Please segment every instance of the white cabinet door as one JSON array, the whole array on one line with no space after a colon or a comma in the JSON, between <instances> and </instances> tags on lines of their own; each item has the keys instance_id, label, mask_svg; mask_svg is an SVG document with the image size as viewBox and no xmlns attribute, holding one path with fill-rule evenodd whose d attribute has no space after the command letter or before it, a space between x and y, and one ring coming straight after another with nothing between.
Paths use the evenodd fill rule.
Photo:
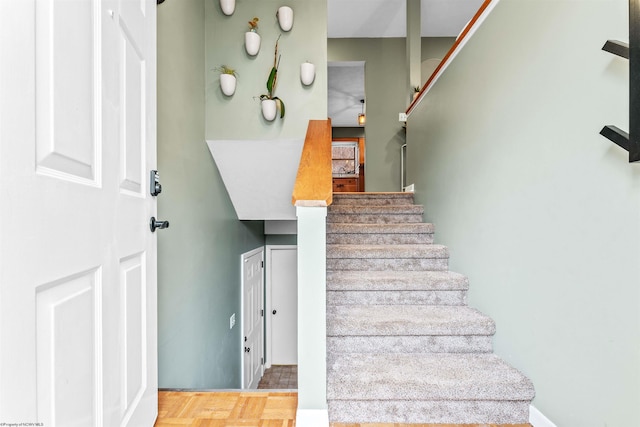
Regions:
<instances>
[{"instance_id":1,"label":"white cabinet door","mask_svg":"<svg viewBox=\"0 0 640 427\"><path fill-rule=\"evenodd\" d=\"M157 413L156 236L149 231L149 218L155 214L156 203L149 193L148 174L156 162L155 0L5 0L0 15L0 235L0 417L2 422L42 423L48 427L97 426L152 426Z\"/></svg>"},{"instance_id":2,"label":"white cabinet door","mask_svg":"<svg viewBox=\"0 0 640 427\"><path fill-rule=\"evenodd\" d=\"M242 340L243 354L242 388L249 389L256 389L263 374L263 282L263 269L264 250L261 248L242 255L242 329L243 336Z\"/></svg>"},{"instance_id":3,"label":"white cabinet door","mask_svg":"<svg viewBox=\"0 0 640 427\"><path fill-rule=\"evenodd\" d=\"M297 365L297 318L297 291L298 287L297 278L297 249L289 247L276 248L271 251L270 273L271 303L270 323L271 335L271 356L270 365Z\"/></svg>"}]
</instances>

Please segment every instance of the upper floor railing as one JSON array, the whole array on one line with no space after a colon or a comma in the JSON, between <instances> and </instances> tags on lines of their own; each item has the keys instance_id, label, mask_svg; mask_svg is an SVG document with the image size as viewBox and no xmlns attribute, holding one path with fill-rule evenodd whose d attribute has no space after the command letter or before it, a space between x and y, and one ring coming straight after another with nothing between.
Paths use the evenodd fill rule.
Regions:
<instances>
[{"instance_id":1,"label":"upper floor railing","mask_svg":"<svg viewBox=\"0 0 640 427\"><path fill-rule=\"evenodd\" d=\"M469 21L445 56L424 85L418 95L409 106L406 111L406 115L410 115L413 110L420 102L424 96L443 73L467 42L471 36L477 29L499 1L500 0L485 0L471 20Z\"/></svg>"}]
</instances>

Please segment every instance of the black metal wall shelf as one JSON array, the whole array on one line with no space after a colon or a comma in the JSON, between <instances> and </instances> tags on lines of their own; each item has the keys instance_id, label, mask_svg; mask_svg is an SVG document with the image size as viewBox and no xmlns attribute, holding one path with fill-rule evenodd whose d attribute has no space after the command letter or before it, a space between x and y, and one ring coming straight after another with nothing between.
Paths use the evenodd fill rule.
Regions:
<instances>
[{"instance_id":1,"label":"black metal wall shelf","mask_svg":"<svg viewBox=\"0 0 640 427\"><path fill-rule=\"evenodd\" d=\"M625 150L629 151L630 147L629 138L629 134L615 126L610 125L602 128L600 134L616 144Z\"/></svg>"},{"instance_id":2,"label":"black metal wall shelf","mask_svg":"<svg viewBox=\"0 0 640 427\"><path fill-rule=\"evenodd\" d=\"M624 58L629 59L629 47L628 43L623 42L615 40L608 40L602 48L603 50L616 55Z\"/></svg>"},{"instance_id":3,"label":"black metal wall shelf","mask_svg":"<svg viewBox=\"0 0 640 427\"><path fill-rule=\"evenodd\" d=\"M640 0L629 0L629 43L612 40L608 40L605 44L602 49L613 54L629 59L629 133L623 131L616 126L610 125L603 127L600 134L629 152L629 162L640 162L640 50Z\"/></svg>"}]
</instances>

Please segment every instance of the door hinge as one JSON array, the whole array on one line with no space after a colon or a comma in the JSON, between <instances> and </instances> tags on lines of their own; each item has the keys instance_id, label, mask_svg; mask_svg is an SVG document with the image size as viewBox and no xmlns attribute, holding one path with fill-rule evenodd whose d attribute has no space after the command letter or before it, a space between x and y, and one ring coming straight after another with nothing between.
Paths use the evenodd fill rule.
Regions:
<instances>
[{"instance_id":1,"label":"door hinge","mask_svg":"<svg viewBox=\"0 0 640 427\"><path fill-rule=\"evenodd\" d=\"M264 360L261 356L261 365L265 364L264 363Z\"/></svg>"},{"instance_id":2,"label":"door hinge","mask_svg":"<svg viewBox=\"0 0 640 427\"><path fill-rule=\"evenodd\" d=\"M261 312L260 316L261 314L261 317L264 317L264 311L262 308Z\"/></svg>"},{"instance_id":3,"label":"door hinge","mask_svg":"<svg viewBox=\"0 0 640 427\"><path fill-rule=\"evenodd\" d=\"M264 261L261 261L261 268L264 268Z\"/></svg>"}]
</instances>

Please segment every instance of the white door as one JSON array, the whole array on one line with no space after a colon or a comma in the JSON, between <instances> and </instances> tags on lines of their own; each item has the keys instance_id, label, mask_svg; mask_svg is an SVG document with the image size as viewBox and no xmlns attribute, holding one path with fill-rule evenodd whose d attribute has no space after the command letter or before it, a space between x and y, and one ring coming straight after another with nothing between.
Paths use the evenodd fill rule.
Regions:
<instances>
[{"instance_id":1,"label":"white door","mask_svg":"<svg viewBox=\"0 0 640 427\"><path fill-rule=\"evenodd\" d=\"M270 320L271 342L270 351L271 359L269 363L273 365L297 365L297 251L296 247L286 247L275 247L270 251L271 257L269 267L271 302L270 307L271 311L268 315Z\"/></svg>"},{"instance_id":2,"label":"white door","mask_svg":"<svg viewBox=\"0 0 640 427\"><path fill-rule=\"evenodd\" d=\"M148 171L156 166L155 0L3 0L0 15L0 235L0 420L7 423L42 423L46 427L91 426L152 426L157 413L156 236L149 231L149 218L155 214L156 202L149 194Z\"/></svg>"},{"instance_id":3,"label":"white door","mask_svg":"<svg viewBox=\"0 0 640 427\"><path fill-rule=\"evenodd\" d=\"M242 306L242 344L243 356L242 387L246 389L256 389L263 374L263 287L263 268L264 252L263 247L242 255Z\"/></svg>"}]
</instances>

